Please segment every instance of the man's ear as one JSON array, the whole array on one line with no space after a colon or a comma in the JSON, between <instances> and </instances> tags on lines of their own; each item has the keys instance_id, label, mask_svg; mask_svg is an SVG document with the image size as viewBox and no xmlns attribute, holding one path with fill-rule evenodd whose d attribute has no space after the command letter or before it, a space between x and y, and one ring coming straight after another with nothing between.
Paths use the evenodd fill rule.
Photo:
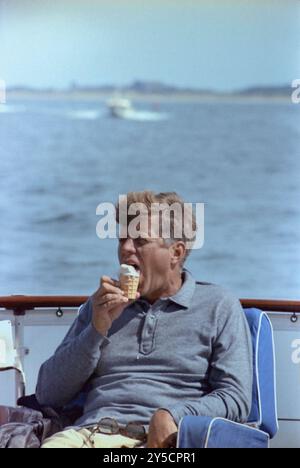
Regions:
<instances>
[{"instance_id":1,"label":"man's ear","mask_svg":"<svg viewBox=\"0 0 300 468\"><path fill-rule=\"evenodd\" d=\"M171 245L171 263L174 267L179 264L181 265L186 254L186 247L183 241L178 241Z\"/></svg>"}]
</instances>

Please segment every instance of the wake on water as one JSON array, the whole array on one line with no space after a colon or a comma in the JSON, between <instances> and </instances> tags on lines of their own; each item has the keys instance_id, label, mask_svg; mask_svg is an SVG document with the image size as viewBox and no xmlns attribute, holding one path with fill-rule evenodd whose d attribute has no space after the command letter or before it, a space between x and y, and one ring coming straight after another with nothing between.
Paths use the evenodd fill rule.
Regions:
<instances>
[{"instance_id":1,"label":"wake on water","mask_svg":"<svg viewBox=\"0 0 300 468\"><path fill-rule=\"evenodd\" d=\"M118 118L122 120L143 121L159 121L167 119L168 115L164 113L153 112L147 111L143 111L129 110L131 111L122 116ZM85 120L95 120L101 118L117 118L111 116L110 114L103 110L102 112L97 110L91 109L81 109L83 110L69 111L64 113L65 116L72 119Z\"/></svg>"},{"instance_id":2,"label":"wake on water","mask_svg":"<svg viewBox=\"0 0 300 468\"><path fill-rule=\"evenodd\" d=\"M153 112L147 111L133 111L127 115L122 117L122 119L128 120L139 121L160 121L165 120L168 118L168 114L164 113Z\"/></svg>"},{"instance_id":3,"label":"wake on water","mask_svg":"<svg viewBox=\"0 0 300 468\"><path fill-rule=\"evenodd\" d=\"M65 115L66 116L71 119L84 120L95 120L104 115L104 113L96 110L87 109L85 110L81 110L66 112Z\"/></svg>"},{"instance_id":4,"label":"wake on water","mask_svg":"<svg viewBox=\"0 0 300 468\"><path fill-rule=\"evenodd\" d=\"M32 107L32 108L24 106L16 105L0 104L0 114L10 114L23 112L27 112L41 114L46 115L57 116L65 118L85 120L95 120L100 117L105 115L104 112L99 111L94 109L71 110L63 110L44 107Z\"/></svg>"},{"instance_id":5,"label":"wake on water","mask_svg":"<svg viewBox=\"0 0 300 468\"><path fill-rule=\"evenodd\" d=\"M141 112L134 115L127 116L117 119L118 120L138 121L142 122L159 121L165 120L168 118L167 114L157 114L145 112ZM67 114L66 116L71 119L78 120L96 120L100 118L106 117L115 119L109 115L104 113L102 114L96 111L95 112L89 111L80 111L76 112L72 112Z\"/></svg>"},{"instance_id":6,"label":"wake on water","mask_svg":"<svg viewBox=\"0 0 300 468\"><path fill-rule=\"evenodd\" d=\"M55 115L66 118L77 120L88 120L92 121L101 118L111 118L110 114L105 111L97 110L93 109L67 110L52 109L44 107L45 108L37 108L31 109L28 107L21 105L0 104L0 114L10 114L24 112L32 112L44 114ZM165 113L146 111L132 110L122 117L121 120L142 121L140 122L155 121L159 121L166 120L169 116Z\"/></svg>"}]
</instances>

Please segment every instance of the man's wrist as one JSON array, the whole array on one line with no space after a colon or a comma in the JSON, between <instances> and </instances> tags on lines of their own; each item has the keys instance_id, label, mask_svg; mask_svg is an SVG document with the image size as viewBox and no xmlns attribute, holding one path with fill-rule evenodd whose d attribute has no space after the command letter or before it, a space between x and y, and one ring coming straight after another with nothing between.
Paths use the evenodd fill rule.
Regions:
<instances>
[{"instance_id":1,"label":"man's wrist","mask_svg":"<svg viewBox=\"0 0 300 468\"><path fill-rule=\"evenodd\" d=\"M96 324L92 319L92 322L91 322L94 329L99 335L103 337L107 337L108 332L109 331L105 329L96 325Z\"/></svg>"}]
</instances>

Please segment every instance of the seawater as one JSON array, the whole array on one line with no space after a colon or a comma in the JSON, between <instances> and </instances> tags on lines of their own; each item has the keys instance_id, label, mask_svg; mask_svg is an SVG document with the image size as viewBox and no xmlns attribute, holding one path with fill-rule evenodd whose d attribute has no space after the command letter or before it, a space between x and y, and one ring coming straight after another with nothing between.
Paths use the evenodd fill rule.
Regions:
<instances>
[{"instance_id":1,"label":"seawater","mask_svg":"<svg viewBox=\"0 0 300 468\"><path fill-rule=\"evenodd\" d=\"M240 297L286 298L299 299L300 277L300 105L271 101L251 102L183 102L162 103L154 108L147 103L139 103L136 107L147 116L152 112L161 113L162 119L119 120L109 117L103 101L26 100L9 102L0 108L0 294L90 294L96 289L103 274L114 275L117 270L117 240L99 240L96 234L96 207L103 202L115 202L120 194L133 190L177 191L188 202L205 202L205 242L203 248L192 252L187 265L197 279L224 285Z\"/></svg>"}]
</instances>

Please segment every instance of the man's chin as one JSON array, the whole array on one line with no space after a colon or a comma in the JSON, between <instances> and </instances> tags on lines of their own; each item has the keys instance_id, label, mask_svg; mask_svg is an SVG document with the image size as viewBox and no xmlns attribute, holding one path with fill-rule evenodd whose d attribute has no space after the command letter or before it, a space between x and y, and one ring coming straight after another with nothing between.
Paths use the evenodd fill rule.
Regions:
<instances>
[{"instance_id":1,"label":"man's chin","mask_svg":"<svg viewBox=\"0 0 300 468\"><path fill-rule=\"evenodd\" d=\"M142 286L144 285L139 285L138 290L139 294L140 292L140 297L145 297L147 293L147 291L145 287Z\"/></svg>"}]
</instances>

